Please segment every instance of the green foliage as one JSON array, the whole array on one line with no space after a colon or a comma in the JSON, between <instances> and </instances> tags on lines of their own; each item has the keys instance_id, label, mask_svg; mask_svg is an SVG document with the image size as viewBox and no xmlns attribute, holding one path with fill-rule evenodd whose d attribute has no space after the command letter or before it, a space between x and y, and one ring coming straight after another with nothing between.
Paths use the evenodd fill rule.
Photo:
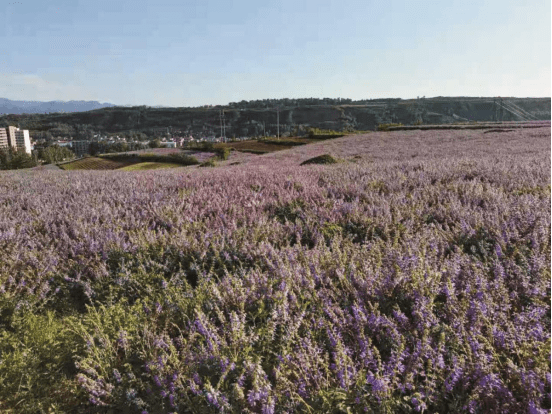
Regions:
<instances>
[{"instance_id":1,"label":"green foliage","mask_svg":"<svg viewBox=\"0 0 552 414\"><path fill-rule=\"evenodd\" d=\"M209 159L199 165L201 167L215 167L216 165L215 160L212 158Z\"/></svg>"},{"instance_id":2,"label":"green foliage","mask_svg":"<svg viewBox=\"0 0 552 414\"><path fill-rule=\"evenodd\" d=\"M37 165L36 159L31 155L27 154L24 150L15 150L11 148L2 148L0 151L0 170L11 170L18 169L29 168L33 167Z\"/></svg>"},{"instance_id":3,"label":"green foliage","mask_svg":"<svg viewBox=\"0 0 552 414\"><path fill-rule=\"evenodd\" d=\"M283 139L279 140L269 139L259 140L268 144L278 145L293 146L299 146L307 144L308 142L295 139Z\"/></svg>"},{"instance_id":4,"label":"green foliage","mask_svg":"<svg viewBox=\"0 0 552 414\"><path fill-rule=\"evenodd\" d=\"M337 131L333 130L325 130L317 128L309 128L308 131L308 136L311 138L323 139L338 138L347 135L342 132Z\"/></svg>"},{"instance_id":5,"label":"green foliage","mask_svg":"<svg viewBox=\"0 0 552 414\"><path fill-rule=\"evenodd\" d=\"M404 125L401 123L386 123L384 124L379 124L378 127L378 131L388 131L390 127L399 127Z\"/></svg>"},{"instance_id":6,"label":"green foliage","mask_svg":"<svg viewBox=\"0 0 552 414\"><path fill-rule=\"evenodd\" d=\"M527 195L527 194L535 196L550 196L551 192L551 186L550 185L546 186L526 187L522 187L515 190L511 193L517 196Z\"/></svg>"},{"instance_id":7,"label":"green foliage","mask_svg":"<svg viewBox=\"0 0 552 414\"><path fill-rule=\"evenodd\" d=\"M162 145L160 140L158 139L156 139L149 142L149 147L153 149L156 148L160 148L161 146Z\"/></svg>"},{"instance_id":8,"label":"green foliage","mask_svg":"<svg viewBox=\"0 0 552 414\"><path fill-rule=\"evenodd\" d=\"M17 312L11 323L9 328L0 332L0 411L15 412L58 412L72 409L81 395L74 377L76 372L75 355L82 351L84 342L69 328L70 324L77 322L72 318L58 318L52 311L38 316L31 311Z\"/></svg>"},{"instance_id":9,"label":"green foliage","mask_svg":"<svg viewBox=\"0 0 552 414\"><path fill-rule=\"evenodd\" d=\"M334 238L339 236L343 234L343 228L339 225L335 223L326 223L321 227L321 232L327 244L331 244L331 242Z\"/></svg>"},{"instance_id":10,"label":"green foliage","mask_svg":"<svg viewBox=\"0 0 552 414\"><path fill-rule=\"evenodd\" d=\"M215 146L213 142L203 141L205 142L190 142L186 145L188 149L193 149L197 151L214 152L215 150Z\"/></svg>"},{"instance_id":11,"label":"green foliage","mask_svg":"<svg viewBox=\"0 0 552 414\"><path fill-rule=\"evenodd\" d=\"M329 154L325 154L306 160L299 165L318 164L331 164L338 163L338 162L334 157Z\"/></svg>"},{"instance_id":12,"label":"green foliage","mask_svg":"<svg viewBox=\"0 0 552 414\"><path fill-rule=\"evenodd\" d=\"M478 227L474 234L468 234L462 233L452 242L461 248L464 253L474 256L480 261L485 262L494 254L494 249L497 242L497 237L489 232L488 230L482 227Z\"/></svg>"},{"instance_id":13,"label":"green foliage","mask_svg":"<svg viewBox=\"0 0 552 414\"><path fill-rule=\"evenodd\" d=\"M214 150L220 160L225 161L223 160L228 160L231 150L229 147L224 147L222 148L217 148Z\"/></svg>"},{"instance_id":14,"label":"green foliage","mask_svg":"<svg viewBox=\"0 0 552 414\"><path fill-rule=\"evenodd\" d=\"M75 154L71 150L66 147L61 147L57 145L52 145L48 147L40 150L39 150L38 154L38 158L43 160L45 164L55 164L62 161L74 158Z\"/></svg>"},{"instance_id":15,"label":"green foliage","mask_svg":"<svg viewBox=\"0 0 552 414\"><path fill-rule=\"evenodd\" d=\"M181 167L180 164L171 163L153 162L142 162L140 163L134 164L124 167L117 169L120 171L137 171L148 170L159 169L170 168Z\"/></svg>"},{"instance_id":16,"label":"green foliage","mask_svg":"<svg viewBox=\"0 0 552 414\"><path fill-rule=\"evenodd\" d=\"M278 206L273 209L273 216L277 218L281 223L285 223L287 221L294 222L298 219L305 219L305 212L307 208L307 205L304 199L298 198Z\"/></svg>"}]
</instances>

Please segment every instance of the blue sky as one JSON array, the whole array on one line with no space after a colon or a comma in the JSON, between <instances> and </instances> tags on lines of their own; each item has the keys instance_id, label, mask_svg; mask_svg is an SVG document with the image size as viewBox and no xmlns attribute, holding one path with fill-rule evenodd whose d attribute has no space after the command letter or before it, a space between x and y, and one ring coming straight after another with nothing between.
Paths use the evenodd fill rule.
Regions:
<instances>
[{"instance_id":1,"label":"blue sky","mask_svg":"<svg viewBox=\"0 0 552 414\"><path fill-rule=\"evenodd\" d=\"M335 97L366 99L397 97L405 99L421 96L492 96L551 97L551 0L451 0L447 1L341 0L216 1L204 0L109 0L84 1L78 0L21 1L5 0L0 6L0 97L17 100L94 100L124 105L198 106L267 98Z\"/></svg>"}]
</instances>

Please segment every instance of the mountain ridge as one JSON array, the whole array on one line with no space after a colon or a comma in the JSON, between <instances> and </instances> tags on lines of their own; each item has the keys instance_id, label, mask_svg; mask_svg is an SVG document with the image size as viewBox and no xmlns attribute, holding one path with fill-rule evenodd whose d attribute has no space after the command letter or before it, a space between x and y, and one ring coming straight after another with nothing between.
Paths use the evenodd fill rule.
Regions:
<instances>
[{"instance_id":1,"label":"mountain ridge","mask_svg":"<svg viewBox=\"0 0 552 414\"><path fill-rule=\"evenodd\" d=\"M223 133L228 137L247 137L269 135L305 135L309 128L329 129L339 131L355 130L360 131L376 129L380 124L397 123L408 125L448 124L458 122L518 121L526 119L551 120L551 98L527 98L503 97L503 106L499 97L445 97L423 98L417 99L386 99L353 101L349 99L312 98L296 99L270 99L232 103L227 105L189 108L183 107L113 106L86 111L43 114L20 114L0 115L0 127L15 125L30 130L37 138L43 133L47 135L89 138L96 134L142 132L150 136L184 135L201 136L218 136Z\"/></svg>"},{"instance_id":2,"label":"mountain ridge","mask_svg":"<svg viewBox=\"0 0 552 414\"><path fill-rule=\"evenodd\" d=\"M19 115L24 114L39 114L56 113L81 112L108 107L121 106L105 102L78 100L62 101L57 100L49 101L23 100L13 100L6 98L0 98L0 115L9 114L15 114Z\"/></svg>"}]
</instances>

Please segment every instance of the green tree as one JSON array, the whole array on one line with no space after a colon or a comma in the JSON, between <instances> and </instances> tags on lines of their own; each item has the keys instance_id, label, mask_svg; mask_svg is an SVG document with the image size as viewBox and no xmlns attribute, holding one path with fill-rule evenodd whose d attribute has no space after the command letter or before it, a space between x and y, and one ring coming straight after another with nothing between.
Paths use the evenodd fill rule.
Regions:
<instances>
[{"instance_id":1,"label":"green tree","mask_svg":"<svg viewBox=\"0 0 552 414\"><path fill-rule=\"evenodd\" d=\"M43 160L45 164L53 164L69 159L74 158L75 154L70 150L66 147L61 147L57 145L53 145L39 151L38 158Z\"/></svg>"},{"instance_id":2,"label":"green tree","mask_svg":"<svg viewBox=\"0 0 552 414\"><path fill-rule=\"evenodd\" d=\"M0 149L0 170L6 170L28 168L33 167L37 165L36 159L31 155L27 153L23 150L15 150L12 148L6 148L4 149Z\"/></svg>"},{"instance_id":3,"label":"green tree","mask_svg":"<svg viewBox=\"0 0 552 414\"><path fill-rule=\"evenodd\" d=\"M149 147L153 149L154 148L160 148L161 146L161 141L158 139L154 139L156 140L150 141L149 146Z\"/></svg>"}]
</instances>

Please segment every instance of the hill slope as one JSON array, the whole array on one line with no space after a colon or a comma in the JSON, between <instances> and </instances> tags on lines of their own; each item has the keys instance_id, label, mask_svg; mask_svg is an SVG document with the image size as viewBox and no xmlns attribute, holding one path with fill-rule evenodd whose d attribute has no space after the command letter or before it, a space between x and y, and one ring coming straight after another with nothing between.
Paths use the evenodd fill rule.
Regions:
<instances>
[{"instance_id":1,"label":"hill slope","mask_svg":"<svg viewBox=\"0 0 552 414\"><path fill-rule=\"evenodd\" d=\"M150 171L0 171L0 402L0 411L41 413L48 406L60 412L315 412L440 412L546 412L550 407L550 131L549 127L505 132L463 131L403 131L350 136L244 159L242 164L208 168L179 168ZM327 153L345 161L336 164L299 166L306 159Z\"/></svg>"},{"instance_id":2,"label":"hill slope","mask_svg":"<svg viewBox=\"0 0 552 414\"><path fill-rule=\"evenodd\" d=\"M220 110L224 108L225 114L226 136L231 137L270 135L277 135L277 114L274 108L241 108L237 107L195 108L153 108L142 106L140 107L111 107L84 112L42 115L14 115L0 117L0 126L14 123L31 130L44 131L54 128L59 132L61 126L67 126L67 134L74 136L75 131L127 132L132 130L147 132L151 135L180 135L190 134L197 136L220 135ZM366 130L374 130L378 124L391 122L409 124L420 121L426 124L459 122L463 120L478 121L492 121L497 116L497 107L492 98L438 98L340 105L280 106L280 134L303 135L308 127L338 130L353 129L361 131ZM550 98L503 98L514 112L503 109L502 116L503 121L515 121L521 119L521 111L532 117L543 120L550 120L551 112Z\"/></svg>"}]
</instances>

